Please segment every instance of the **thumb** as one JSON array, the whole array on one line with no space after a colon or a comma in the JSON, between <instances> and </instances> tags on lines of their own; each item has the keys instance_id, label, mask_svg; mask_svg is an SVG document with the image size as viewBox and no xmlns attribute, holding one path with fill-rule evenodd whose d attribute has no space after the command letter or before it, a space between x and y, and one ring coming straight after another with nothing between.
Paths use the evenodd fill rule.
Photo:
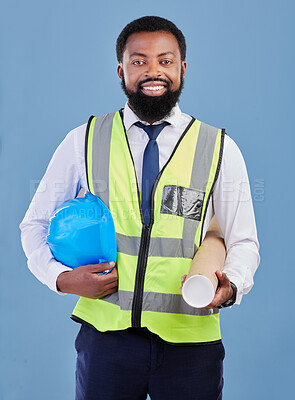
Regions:
<instances>
[{"instance_id":1,"label":"thumb","mask_svg":"<svg viewBox=\"0 0 295 400\"><path fill-rule=\"evenodd\" d=\"M218 280L222 280L224 277L223 278L223 274L220 270L216 270L215 273L218 279Z\"/></svg>"},{"instance_id":2,"label":"thumb","mask_svg":"<svg viewBox=\"0 0 295 400\"><path fill-rule=\"evenodd\" d=\"M218 278L220 286L221 285L227 284L228 279L229 280L227 276L224 272L220 271L216 271L216 274Z\"/></svg>"},{"instance_id":3,"label":"thumb","mask_svg":"<svg viewBox=\"0 0 295 400\"><path fill-rule=\"evenodd\" d=\"M97 273L98 272L102 272L113 267L114 267L115 263L114 261L110 261L112 262L107 262L96 264L90 264L85 266L89 272Z\"/></svg>"}]
</instances>

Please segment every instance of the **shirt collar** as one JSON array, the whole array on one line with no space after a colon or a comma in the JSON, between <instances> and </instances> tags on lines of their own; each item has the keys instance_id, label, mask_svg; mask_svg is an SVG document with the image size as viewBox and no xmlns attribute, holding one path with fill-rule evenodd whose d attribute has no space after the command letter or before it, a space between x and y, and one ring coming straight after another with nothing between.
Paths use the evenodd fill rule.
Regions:
<instances>
[{"instance_id":1,"label":"shirt collar","mask_svg":"<svg viewBox=\"0 0 295 400\"><path fill-rule=\"evenodd\" d=\"M143 123L143 124L147 124L147 122L145 121L140 120L138 116L133 112L128 104L128 102L126 102L124 109L123 117L123 121L126 131L128 131L132 125L139 121ZM161 123L165 121L172 125L176 127L178 125L181 115L181 111L178 105L179 104L176 104L171 111L170 115L167 117L159 121L156 121L155 124L157 124Z\"/></svg>"}]
</instances>

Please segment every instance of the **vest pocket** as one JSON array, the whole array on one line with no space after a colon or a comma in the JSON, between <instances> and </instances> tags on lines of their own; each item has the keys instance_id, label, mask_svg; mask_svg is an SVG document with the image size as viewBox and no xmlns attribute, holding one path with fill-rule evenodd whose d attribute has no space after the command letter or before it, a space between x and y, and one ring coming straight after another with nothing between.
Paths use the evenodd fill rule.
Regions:
<instances>
[{"instance_id":1,"label":"vest pocket","mask_svg":"<svg viewBox=\"0 0 295 400\"><path fill-rule=\"evenodd\" d=\"M204 198L205 192L197 189L193 189L175 185L165 185L163 189L162 199L161 204L161 208L160 212L164 214L171 214L194 220L200 221L201 219Z\"/></svg>"}]
</instances>

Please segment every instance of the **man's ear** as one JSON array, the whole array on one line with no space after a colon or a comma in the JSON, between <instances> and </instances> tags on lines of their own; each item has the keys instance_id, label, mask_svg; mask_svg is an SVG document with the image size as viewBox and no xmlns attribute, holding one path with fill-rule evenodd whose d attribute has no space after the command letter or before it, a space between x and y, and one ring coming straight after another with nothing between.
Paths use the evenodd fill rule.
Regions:
<instances>
[{"instance_id":1,"label":"man's ear","mask_svg":"<svg viewBox=\"0 0 295 400\"><path fill-rule=\"evenodd\" d=\"M184 61L186 60L182 61L182 65L183 77L185 77L187 65L186 61Z\"/></svg>"},{"instance_id":2,"label":"man's ear","mask_svg":"<svg viewBox=\"0 0 295 400\"><path fill-rule=\"evenodd\" d=\"M120 79L121 80L122 80L123 74L123 68L121 63L119 63L117 67L117 72L118 76Z\"/></svg>"}]
</instances>

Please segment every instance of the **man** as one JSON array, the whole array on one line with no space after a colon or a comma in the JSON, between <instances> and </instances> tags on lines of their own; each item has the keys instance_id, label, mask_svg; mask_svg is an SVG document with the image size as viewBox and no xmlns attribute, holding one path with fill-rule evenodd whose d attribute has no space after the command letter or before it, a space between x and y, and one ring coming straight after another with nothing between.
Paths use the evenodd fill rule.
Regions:
<instances>
[{"instance_id":1,"label":"man","mask_svg":"<svg viewBox=\"0 0 295 400\"><path fill-rule=\"evenodd\" d=\"M235 143L220 130L204 124L181 112L177 104L181 92L186 71L186 46L183 34L172 22L158 17L144 17L127 24L117 39L118 74L128 101L123 110L99 118L91 117L88 123L70 132L55 153L21 226L23 246L28 257L28 266L41 282L60 293L73 293L81 296L71 318L82 324L76 342L77 354L76 399L145 399L148 393L153 400L178 399L199 399L214 400L222 398L222 365L224 354L219 325L219 308L238 303L253 285L253 277L259 261L257 236L248 179L243 159ZM81 188L98 195L110 209L114 218L118 245L117 268L105 276L97 276L97 272L110 268L115 263L84 266L72 270L54 260L44 238L48 223L42 214L43 209L50 215L58 205L76 196ZM222 272L216 272L219 282L219 287L211 304L204 309L195 309L185 304L179 291L180 277L186 274L214 214L220 226L227 249L227 258ZM57 179L65 183L63 192L53 190ZM226 197L225 185L231 184L231 198Z\"/></svg>"}]
</instances>

